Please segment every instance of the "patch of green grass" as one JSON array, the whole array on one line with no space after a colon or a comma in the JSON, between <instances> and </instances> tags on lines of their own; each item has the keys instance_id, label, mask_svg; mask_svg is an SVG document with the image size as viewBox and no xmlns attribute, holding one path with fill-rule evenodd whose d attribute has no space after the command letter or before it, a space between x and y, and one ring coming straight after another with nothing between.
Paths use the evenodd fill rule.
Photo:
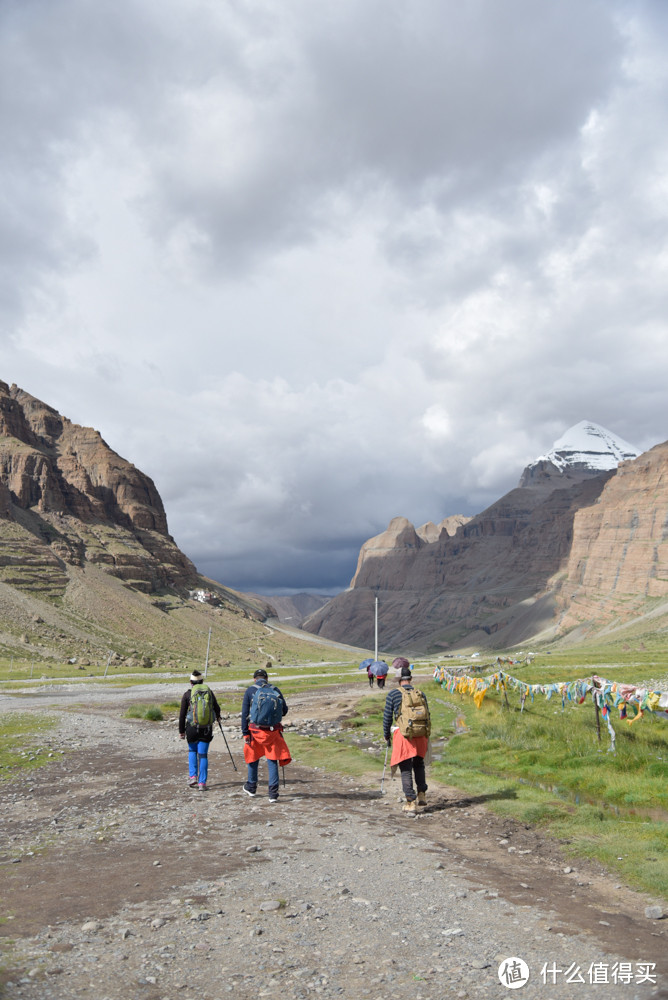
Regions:
<instances>
[{"instance_id":1,"label":"patch of green grass","mask_svg":"<svg viewBox=\"0 0 668 1000\"><path fill-rule=\"evenodd\" d=\"M324 738L300 736L286 731L285 735L291 755L296 762L312 767L318 767L357 777L361 777L371 771L382 771L383 760L344 743L340 743L329 737Z\"/></svg>"},{"instance_id":2,"label":"patch of green grass","mask_svg":"<svg viewBox=\"0 0 668 1000\"><path fill-rule=\"evenodd\" d=\"M340 669L335 675L327 674L317 677L310 677L292 679L283 681L270 678L270 682L280 688L287 700L290 696L317 689L331 686L338 681L348 684L353 683L358 679L354 673L348 672L341 674ZM366 675L363 679L360 675L359 681L366 680Z\"/></svg>"},{"instance_id":3,"label":"patch of green grass","mask_svg":"<svg viewBox=\"0 0 668 1000\"><path fill-rule=\"evenodd\" d=\"M461 794L486 804L493 812L541 827L564 842L568 854L596 859L638 888L668 897L668 723L648 714L631 727L618 719L612 721L616 732L616 754L607 753L610 740L603 722L600 744L597 737L595 713L590 700L578 707L568 703L563 711L560 699L538 696L520 712L516 694L509 692L510 709L505 706L503 695L490 691L478 710L470 697L449 693L429 681L420 683L429 698L432 717L432 741L444 736L447 741L430 768L431 779L466 790ZM351 745L350 741L364 731L380 744L385 691L361 699L341 738L307 738L287 735L294 757L307 765L327 768L358 776L382 772L383 756ZM463 716L470 732L453 736L454 715Z\"/></svg>"},{"instance_id":4,"label":"patch of green grass","mask_svg":"<svg viewBox=\"0 0 668 1000\"><path fill-rule=\"evenodd\" d=\"M180 708L180 701L170 701L166 702L163 702L160 706L161 711L165 714L172 714L175 712L179 712Z\"/></svg>"},{"instance_id":5,"label":"patch of green grass","mask_svg":"<svg viewBox=\"0 0 668 1000\"><path fill-rule=\"evenodd\" d=\"M133 668L123 664L111 664L107 672L106 661L87 666L51 661L38 661L0 658L0 685L11 693L13 688L30 689L44 684L99 683L115 687L132 687L136 685L165 683L166 679L183 681L184 689L188 686L188 678L193 668L202 669L201 662L177 668L154 667L150 674L137 662ZM355 677L355 665L345 661L302 663L295 665L280 663L269 668L270 682L293 692L329 684L338 679L348 682ZM243 688L252 683L252 672L260 663L223 667L215 665L209 667L206 680L214 689L219 682L236 682ZM359 678L367 678L360 671ZM282 680L289 675L293 680Z\"/></svg>"},{"instance_id":6,"label":"patch of green grass","mask_svg":"<svg viewBox=\"0 0 668 1000\"><path fill-rule=\"evenodd\" d=\"M124 714L126 718L144 718L144 714L145 710L142 706L135 705L129 707Z\"/></svg>"},{"instance_id":7,"label":"patch of green grass","mask_svg":"<svg viewBox=\"0 0 668 1000\"><path fill-rule=\"evenodd\" d=\"M40 714L24 712L25 713L0 713L0 777L9 778L19 770L30 770L43 766L53 759L48 753L53 753L48 746L44 746L44 736L57 724L54 718Z\"/></svg>"},{"instance_id":8,"label":"patch of green grass","mask_svg":"<svg viewBox=\"0 0 668 1000\"><path fill-rule=\"evenodd\" d=\"M159 706L147 706L133 705L128 708L125 713L125 718L131 718L144 719L150 721L163 721L164 717L162 710Z\"/></svg>"},{"instance_id":9,"label":"patch of green grass","mask_svg":"<svg viewBox=\"0 0 668 1000\"><path fill-rule=\"evenodd\" d=\"M227 691L225 692L216 692L216 697L223 715L236 713L240 714L242 705L243 695L243 691Z\"/></svg>"},{"instance_id":10,"label":"patch of green grass","mask_svg":"<svg viewBox=\"0 0 668 1000\"><path fill-rule=\"evenodd\" d=\"M605 724L601 723L601 742L597 736L595 713L589 698L583 705L567 704L563 710L559 699L546 700L542 695L526 705L523 713L511 701L510 708L504 707L502 694L488 693L479 711L470 699L451 694L446 696L459 705L471 732L451 739L447 751L447 761L462 771L479 771L521 780L568 797L577 804L584 802L628 808L642 815L664 812L668 819L668 728L665 721L648 713L631 727L617 718L612 723L616 736L616 753L609 753L610 740ZM433 713L437 720L448 710L437 703Z\"/></svg>"},{"instance_id":11,"label":"patch of green grass","mask_svg":"<svg viewBox=\"0 0 668 1000\"><path fill-rule=\"evenodd\" d=\"M504 707L503 696L491 691L478 711L470 698L444 692L444 698L457 705L471 731L451 738L440 762L433 764L433 777L484 797L500 787L514 790L514 796L489 802L492 810L541 826L552 835L568 842L568 851L574 855L595 858L639 888L668 897L668 725L649 713L631 727L617 718L611 720L616 734L616 753L609 753L610 739L603 721L598 741L595 712L590 699L581 705L567 704L563 711L560 699L538 696L521 713L509 691L510 708ZM448 709L436 702L436 714L439 719Z\"/></svg>"}]
</instances>

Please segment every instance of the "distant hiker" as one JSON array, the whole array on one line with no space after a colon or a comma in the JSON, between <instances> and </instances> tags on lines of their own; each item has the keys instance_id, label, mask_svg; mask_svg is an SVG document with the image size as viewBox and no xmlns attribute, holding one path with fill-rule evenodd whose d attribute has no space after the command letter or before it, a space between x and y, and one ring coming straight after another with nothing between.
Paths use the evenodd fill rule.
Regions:
<instances>
[{"instance_id":1,"label":"distant hiker","mask_svg":"<svg viewBox=\"0 0 668 1000\"><path fill-rule=\"evenodd\" d=\"M395 676L398 678L400 677L402 669L405 668L411 669L409 661L404 657L396 657L393 661L391 665L395 672Z\"/></svg>"},{"instance_id":2,"label":"distant hiker","mask_svg":"<svg viewBox=\"0 0 668 1000\"><path fill-rule=\"evenodd\" d=\"M179 720L179 737L187 740L189 751L189 785L205 791L208 775L208 752L209 744L213 738L213 722L220 721L221 711L213 691L204 682L204 677L198 670L194 670L190 677L190 688L184 692L181 702Z\"/></svg>"},{"instance_id":3,"label":"distant hiker","mask_svg":"<svg viewBox=\"0 0 668 1000\"><path fill-rule=\"evenodd\" d=\"M425 757L428 753L429 739L431 728L429 712L426 695L412 685L412 675L408 661L403 658L405 663L400 667L399 686L388 693L383 714L383 731L387 746L392 746L391 763L392 773L398 765L401 774L402 786L406 801L402 808L404 812L415 815L418 807L426 805ZM417 798L413 785L413 773L417 787ZM397 727L392 727L395 719Z\"/></svg>"},{"instance_id":4,"label":"distant hiker","mask_svg":"<svg viewBox=\"0 0 668 1000\"><path fill-rule=\"evenodd\" d=\"M288 711L288 706L279 688L269 684L267 669L259 668L253 674L254 683L244 692L241 715L241 727L244 738L244 757L248 767L247 780L242 789L250 796L256 796L259 761L264 755L267 759L269 803L277 802L279 795L279 765L284 766L290 763L291 759L287 745L283 737L282 719Z\"/></svg>"},{"instance_id":5,"label":"distant hiker","mask_svg":"<svg viewBox=\"0 0 668 1000\"><path fill-rule=\"evenodd\" d=\"M370 659L363 661L362 666L366 667L370 687L373 687L375 677L379 688L384 688L386 677L389 669L385 660Z\"/></svg>"},{"instance_id":6,"label":"distant hiker","mask_svg":"<svg viewBox=\"0 0 668 1000\"><path fill-rule=\"evenodd\" d=\"M376 673L377 685L379 689L384 689L388 670L387 664L383 661L377 661L376 668Z\"/></svg>"}]
</instances>

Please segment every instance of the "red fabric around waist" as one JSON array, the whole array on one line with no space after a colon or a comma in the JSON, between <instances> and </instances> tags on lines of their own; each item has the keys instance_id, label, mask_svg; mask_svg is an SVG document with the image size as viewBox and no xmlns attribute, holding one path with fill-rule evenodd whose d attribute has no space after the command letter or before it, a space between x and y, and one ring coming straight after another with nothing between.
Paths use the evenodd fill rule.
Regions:
<instances>
[{"instance_id":1,"label":"red fabric around waist","mask_svg":"<svg viewBox=\"0 0 668 1000\"><path fill-rule=\"evenodd\" d=\"M425 757L428 749L428 737L418 737L410 739L403 736L399 729L395 729L393 734L392 751L390 763L393 766L397 765L399 762L416 756Z\"/></svg>"},{"instance_id":2,"label":"red fabric around waist","mask_svg":"<svg viewBox=\"0 0 668 1000\"><path fill-rule=\"evenodd\" d=\"M250 744L244 743L243 750L246 763L252 763L265 756L269 759L278 761L279 765L284 766L291 762L289 750L280 730L276 729L272 731L267 730L253 729L250 734L253 740Z\"/></svg>"}]
</instances>

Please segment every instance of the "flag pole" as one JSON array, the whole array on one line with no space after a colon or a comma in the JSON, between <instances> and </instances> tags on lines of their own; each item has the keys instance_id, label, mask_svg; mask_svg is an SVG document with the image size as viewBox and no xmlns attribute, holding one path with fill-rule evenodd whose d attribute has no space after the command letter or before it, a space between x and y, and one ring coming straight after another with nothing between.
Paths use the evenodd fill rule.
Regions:
<instances>
[{"instance_id":1,"label":"flag pole","mask_svg":"<svg viewBox=\"0 0 668 1000\"><path fill-rule=\"evenodd\" d=\"M378 598L376 595L375 602L375 651L374 660L378 661Z\"/></svg>"},{"instance_id":2,"label":"flag pole","mask_svg":"<svg viewBox=\"0 0 668 1000\"><path fill-rule=\"evenodd\" d=\"M206 656L204 676L206 679L208 668L209 654L212 630L210 626L208 636Z\"/></svg>"}]
</instances>

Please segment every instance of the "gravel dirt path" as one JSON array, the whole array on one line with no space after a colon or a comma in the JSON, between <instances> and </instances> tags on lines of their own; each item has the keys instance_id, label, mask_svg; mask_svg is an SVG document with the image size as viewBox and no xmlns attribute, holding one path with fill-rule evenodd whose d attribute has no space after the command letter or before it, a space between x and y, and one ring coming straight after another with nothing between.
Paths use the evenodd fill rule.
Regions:
<instances>
[{"instance_id":1,"label":"gravel dirt path","mask_svg":"<svg viewBox=\"0 0 668 1000\"><path fill-rule=\"evenodd\" d=\"M481 800L453 788L430 786L427 809L416 819L401 816L398 779L384 783L388 793L381 797L377 778L355 779L291 764L277 805L268 804L264 770L256 799L241 791L245 772L237 730L225 732L239 771L234 773L220 733L211 745L209 789L202 793L187 787L186 751L174 724L123 719L127 690L85 711L60 708L60 697L42 699L44 708L58 718L58 727L40 739L54 756L49 766L11 778L2 783L0 886L4 959L0 995L12 1000L213 1000L262 997L429 1000L508 997L522 976L507 960L518 956L529 966L530 978L515 995L543 1000L666 997L668 921L647 919L645 908L656 901L622 886L599 867L565 859L557 844L532 829L495 817ZM343 703L365 693L357 684L291 700L292 721L335 719Z\"/></svg>"}]
</instances>

